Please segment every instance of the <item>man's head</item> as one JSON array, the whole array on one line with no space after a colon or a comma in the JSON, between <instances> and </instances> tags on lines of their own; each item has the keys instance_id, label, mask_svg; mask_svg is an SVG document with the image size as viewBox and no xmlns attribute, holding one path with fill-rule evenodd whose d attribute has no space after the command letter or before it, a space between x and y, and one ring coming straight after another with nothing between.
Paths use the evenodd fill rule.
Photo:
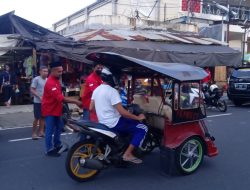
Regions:
<instances>
[{"instance_id":1,"label":"man's head","mask_svg":"<svg viewBox=\"0 0 250 190\"><path fill-rule=\"evenodd\" d=\"M41 76L44 80L48 75L48 68L45 66L41 66L39 70L40 77Z\"/></svg>"},{"instance_id":2,"label":"man's head","mask_svg":"<svg viewBox=\"0 0 250 190\"><path fill-rule=\"evenodd\" d=\"M50 64L51 68L51 76L56 77L54 78L60 79L61 75L62 77L63 69L62 64L59 62L53 62Z\"/></svg>"},{"instance_id":3,"label":"man's head","mask_svg":"<svg viewBox=\"0 0 250 190\"><path fill-rule=\"evenodd\" d=\"M4 64L4 67L5 71L10 71L10 66L6 64L5 66Z\"/></svg>"},{"instance_id":4,"label":"man's head","mask_svg":"<svg viewBox=\"0 0 250 190\"><path fill-rule=\"evenodd\" d=\"M112 74L107 68L103 68L101 74L101 78L104 83L108 84L113 87L117 86L116 85L114 78Z\"/></svg>"},{"instance_id":5,"label":"man's head","mask_svg":"<svg viewBox=\"0 0 250 190\"><path fill-rule=\"evenodd\" d=\"M103 67L103 65L99 63L95 62L94 65L94 70L93 70L99 77L101 75Z\"/></svg>"}]
</instances>

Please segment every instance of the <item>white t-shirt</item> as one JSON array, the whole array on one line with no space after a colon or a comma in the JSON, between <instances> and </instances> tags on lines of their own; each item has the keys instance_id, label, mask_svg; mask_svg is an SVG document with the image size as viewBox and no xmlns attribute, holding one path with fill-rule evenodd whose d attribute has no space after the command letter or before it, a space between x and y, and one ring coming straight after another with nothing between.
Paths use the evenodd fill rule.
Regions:
<instances>
[{"instance_id":1,"label":"white t-shirt","mask_svg":"<svg viewBox=\"0 0 250 190\"><path fill-rule=\"evenodd\" d=\"M95 108L99 122L111 128L115 127L119 120L121 116L120 114L114 106L115 105L122 102L119 94L117 90L106 84L102 84L96 88L93 93L91 100L94 100L95 106Z\"/></svg>"}]
</instances>

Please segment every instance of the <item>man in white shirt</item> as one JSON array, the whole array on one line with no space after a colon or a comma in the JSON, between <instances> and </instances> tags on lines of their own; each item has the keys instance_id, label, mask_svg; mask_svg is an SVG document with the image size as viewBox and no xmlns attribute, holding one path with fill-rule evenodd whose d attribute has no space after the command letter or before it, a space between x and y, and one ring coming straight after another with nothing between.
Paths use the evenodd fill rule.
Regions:
<instances>
[{"instance_id":1,"label":"man in white shirt","mask_svg":"<svg viewBox=\"0 0 250 190\"><path fill-rule=\"evenodd\" d=\"M142 113L138 116L132 114L122 107L121 99L119 94L117 90L112 87L114 83L113 80L112 75L107 69L103 69L101 76L104 84L102 84L94 90L91 100L90 109L91 110L95 109L96 111L99 122L109 127L111 130L120 134L132 134L132 139L128 147L123 156L123 160L139 164L143 161L135 157L132 152L135 147L139 147L141 145L148 130L147 126L146 126L140 122L146 118Z\"/></svg>"}]
</instances>

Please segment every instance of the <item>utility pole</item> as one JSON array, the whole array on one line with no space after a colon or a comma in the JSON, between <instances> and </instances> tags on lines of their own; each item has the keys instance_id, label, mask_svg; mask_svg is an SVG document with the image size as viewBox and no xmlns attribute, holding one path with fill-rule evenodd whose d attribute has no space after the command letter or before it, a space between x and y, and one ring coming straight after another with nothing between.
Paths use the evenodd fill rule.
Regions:
<instances>
[{"instance_id":1,"label":"utility pole","mask_svg":"<svg viewBox=\"0 0 250 190\"><path fill-rule=\"evenodd\" d=\"M166 20L166 2L164 5L164 23Z\"/></svg>"},{"instance_id":2,"label":"utility pole","mask_svg":"<svg viewBox=\"0 0 250 190\"><path fill-rule=\"evenodd\" d=\"M247 39L247 34L248 30L250 27L249 25L245 25L245 26L240 27L243 29L244 29L243 41L242 54L242 66L244 66L244 62L245 52L245 47L248 42Z\"/></svg>"},{"instance_id":3,"label":"utility pole","mask_svg":"<svg viewBox=\"0 0 250 190\"><path fill-rule=\"evenodd\" d=\"M229 45L229 40L230 26L230 11L227 13L227 34L226 38L228 46L227 44L228 47ZM227 0L227 6L229 10L230 10L229 0Z\"/></svg>"},{"instance_id":4,"label":"utility pole","mask_svg":"<svg viewBox=\"0 0 250 190\"><path fill-rule=\"evenodd\" d=\"M188 12L187 19L187 23L190 23L190 15L191 9L190 11L191 5L191 0L188 0Z\"/></svg>"}]
</instances>

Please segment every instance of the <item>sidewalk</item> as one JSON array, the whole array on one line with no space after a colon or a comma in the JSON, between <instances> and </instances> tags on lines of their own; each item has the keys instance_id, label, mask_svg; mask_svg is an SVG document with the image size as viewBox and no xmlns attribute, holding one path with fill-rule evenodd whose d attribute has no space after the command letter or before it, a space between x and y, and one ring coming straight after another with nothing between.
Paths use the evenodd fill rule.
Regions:
<instances>
[{"instance_id":1,"label":"sidewalk","mask_svg":"<svg viewBox=\"0 0 250 190\"><path fill-rule=\"evenodd\" d=\"M30 105L13 105L9 107L4 106L0 106L0 115L8 114L19 113L24 113L33 112L33 104L28 104ZM78 108L77 107L77 106L73 104L69 104L70 109Z\"/></svg>"},{"instance_id":2,"label":"sidewalk","mask_svg":"<svg viewBox=\"0 0 250 190\"><path fill-rule=\"evenodd\" d=\"M0 106L0 130L3 129L21 127L31 127L34 119L33 110L33 104L29 104L31 105L14 105L8 108L4 106ZM70 109L72 109L76 107L74 104L69 104Z\"/></svg>"},{"instance_id":3,"label":"sidewalk","mask_svg":"<svg viewBox=\"0 0 250 190\"><path fill-rule=\"evenodd\" d=\"M6 114L17 113L22 113L33 112L33 104L29 104L31 105L14 105L9 107L1 106L0 107L0 115Z\"/></svg>"}]
</instances>

